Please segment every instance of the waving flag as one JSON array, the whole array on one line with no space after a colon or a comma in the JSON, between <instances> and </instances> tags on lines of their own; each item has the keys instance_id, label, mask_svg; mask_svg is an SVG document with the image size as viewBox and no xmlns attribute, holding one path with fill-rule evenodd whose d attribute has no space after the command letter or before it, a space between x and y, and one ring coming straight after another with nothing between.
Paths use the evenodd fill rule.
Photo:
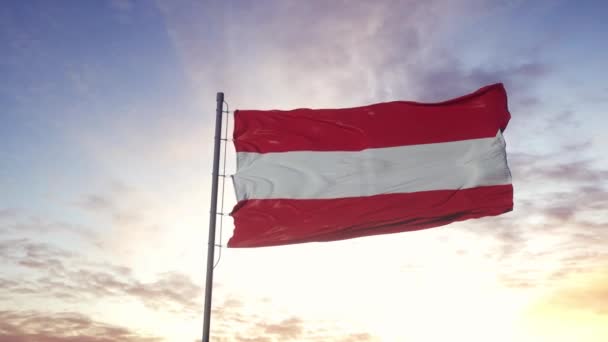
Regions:
<instances>
[{"instance_id":1,"label":"waving flag","mask_svg":"<svg viewBox=\"0 0 608 342\"><path fill-rule=\"evenodd\" d=\"M258 247L318 241L329 241L431 228L462 220L502 214L513 209L513 191L502 133L510 120L506 93L502 84L494 84L462 97L439 103L422 103L398 101L345 109L301 109L282 111L239 110L235 112L234 142L237 153L237 172L233 178L238 202L232 213L236 227L228 247Z\"/></svg>"}]
</instances>

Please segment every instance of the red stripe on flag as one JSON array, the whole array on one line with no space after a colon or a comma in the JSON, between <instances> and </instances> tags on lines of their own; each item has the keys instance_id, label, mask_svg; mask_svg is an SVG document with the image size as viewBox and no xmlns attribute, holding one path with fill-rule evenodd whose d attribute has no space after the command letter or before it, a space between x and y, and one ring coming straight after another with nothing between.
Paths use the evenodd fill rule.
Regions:
<instances>
[{"instance_id":1,"label":"red stripe on flag","mask_svg":"<svg viewBox=\"0 0 608 342\"><path fill-rule=\"evenodd\" d=\"M237 152L255 152L260 153L298 151L358 151L363 149L446 142L452 141L493 137L499 129L504 130L510 118L505 90L502 84L495 84L480 89L468 95L440 103L423 103L400 101L376 104L361 107L340 109L299 109L286 111L274 110L263 111L257 110L238 110L235 114L234 143Z\"/></svg>"},{"instance_id":2,"label":"red stripe on flag","mask_svg":"<svg viewBox=\"0 0 608 342\"><path fill-rule=\"evenodd\" d=\"M239 202L232 213L235 224L234 236L228 242L228 247L257 247L301 243L339 240L372 235L395 233L430 228L468 219L501 214L513 210L513 189L511 184L458 190L441 190L410 193L387 194L364 197L313 200L275 199L247 200Z\"/></svg>"}]
</instances>

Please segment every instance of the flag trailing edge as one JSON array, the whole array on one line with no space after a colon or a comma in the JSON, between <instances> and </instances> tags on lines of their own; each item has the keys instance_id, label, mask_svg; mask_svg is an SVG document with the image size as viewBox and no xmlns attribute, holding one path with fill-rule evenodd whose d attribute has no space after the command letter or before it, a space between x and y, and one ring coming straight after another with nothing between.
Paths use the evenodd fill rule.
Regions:
<instances>
[{"instance_id":1,"label":"flag trailing edge","mask_svg":"<svg viewBox=\"0 0 608 342\"><path fill-rule=\"evenodd\" d=\"M462 97L438 103L420 103L408 101L397 101L352 108L332 109L258 110L235 110L234 142L237 153L237 171L233 178L238 203L231 213L235 223L234 234L228 243L228 247L260 247L319 241L329 241L431 228L457 221L503 214L513 209L513 190L507 161L505 143L502 133L510 120L506 92L502 84L492 84Z\"/></svg>"}]
</instances>

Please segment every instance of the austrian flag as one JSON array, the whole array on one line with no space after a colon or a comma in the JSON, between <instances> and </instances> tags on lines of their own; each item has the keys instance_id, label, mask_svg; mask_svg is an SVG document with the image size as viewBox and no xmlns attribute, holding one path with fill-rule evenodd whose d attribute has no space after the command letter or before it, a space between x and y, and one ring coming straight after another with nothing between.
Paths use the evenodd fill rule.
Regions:
<instances>
[{"instance_id":1,"label":"austrian flag","mask_svg":"<svg viewBox=\"0 0 608 342\"><path fill-rule=\"evenodd\" d=\"M501 83L480 88L474 93L440 103L424 103L397 101L345 109L239 110L235 112L234 142L237 153L237 171L233 178L238 202L232 213L236 227L228 247L259 247L319 241L329 241L425 229L468 219L497 215L511 211L513 207L513 191L503 135L510 118L505 89Z\"/></svg>"}]
</instances>

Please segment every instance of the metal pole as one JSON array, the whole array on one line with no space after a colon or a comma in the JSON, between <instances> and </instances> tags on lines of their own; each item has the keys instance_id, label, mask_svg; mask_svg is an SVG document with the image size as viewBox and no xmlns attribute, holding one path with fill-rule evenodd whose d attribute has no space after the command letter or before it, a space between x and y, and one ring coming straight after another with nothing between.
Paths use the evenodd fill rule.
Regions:
<instances>
[{"instance_id":1,"label":"metal pole","mask_svg":"<svg viewBox=\"0 0 608 342\"><path fill-rule=\"evenodd\" d=\"M209 230L208 247L206 275L204 312L203 337L202 342L209 342L210 334L211 304L212 300L213 270L215 243L215 237L217 210L218 186L221 139L221 134L223 113L224 93L218 92L216 98L217 103L216 110L215 136L214 141L214 154L212 176L211 200L210 211Z\"/></svg>"}]
</instances>

